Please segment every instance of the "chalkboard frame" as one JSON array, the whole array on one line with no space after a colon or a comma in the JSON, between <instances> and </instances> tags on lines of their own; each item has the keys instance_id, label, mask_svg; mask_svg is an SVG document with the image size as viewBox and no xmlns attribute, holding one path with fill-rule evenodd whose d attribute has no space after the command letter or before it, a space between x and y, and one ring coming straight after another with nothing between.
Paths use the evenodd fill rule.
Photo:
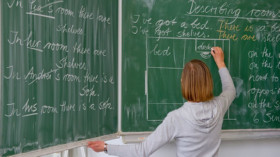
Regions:
<instances>
[{"instance_id":1,"label":"chalkboard frame","mask_svg":"<svg viewBox=\"0 0 280 157\"><path fill-rule=\"evenodd\" d=\"M90 139L80 141L76 142L71 142L71 143L54 146L25 153L14 155L15 157L20 156L37 156L44 155L78 147L86 145L87 141L94 140L108 140L116 138L120 136L123 136L124 143L139 142L144 140L146 136L147 136L152 132L122 132L121 125L122 120L121 117L122 101L122 97L121 93L122 91L121 84L122 62L121 64L122 56L122 18L122 0L119 0L119 8L118 6L119 12L119 16L118 23L119 21L118 44L119 48L118 49L118 70L119 68L118 75L118 108L119 112L118 119L118 132L115 134L107 135ZM280 138L280 129L242 129L238 130L222 130L222 140L242 140L250 139L273 138ZM2 13L1 9L2 1L0 3L0 19L2 18ZM0 64L2 64L1 61L2 53L0 48ZM0 34L2 34L1 23L2 21L0 20ZM0 47L2 47L1 43L2 38L0 38ZM0 73L2 72L2 68L0 68ZM1 93L3 91L0 91L0 95ZM2 99L1 95L0 99ZM0 112L1 114L1 107ZM1 125L1 118L0 123Z\"/></svg>"},{"instance_id":2,"label":"chalkboard frame","mask_svg":"<svg viewBox=\"0 0 280 157\"><path fill-rule=\"evenodd\" d=\"M90 141L101 140L105 141L109 140L116 139L119 137L117 134L110 134L112 135L107 135L94 138L83 140L75 142L67 143L68 144L63 144L55 146L47 147L49 148L40 149L24 153L13 155L9 157L36 157L44 155L48 155L49 154L61 152L67 150L74 149L74 148L87 146L87 143Z\"/></svg>"}]
</instances>

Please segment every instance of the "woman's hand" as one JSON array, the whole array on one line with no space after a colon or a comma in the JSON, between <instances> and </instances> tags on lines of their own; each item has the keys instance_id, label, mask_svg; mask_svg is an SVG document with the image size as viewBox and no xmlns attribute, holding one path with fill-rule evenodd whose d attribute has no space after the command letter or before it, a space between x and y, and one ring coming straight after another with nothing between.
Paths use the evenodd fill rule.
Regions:
<instances>
[{"instance_id":1,"label":"woman's hand","mask_svg":"<svg viewBox=\"0 0 280 157\"><path fill-rule=\"evenodd\" d=\"M226 67L224 60L224 54L223 50L219 47L215 47L211 48L211 53L219 69L225 67Z\"/></svg>"},{"instance_id":2,"label":"woman's hand","mask_svg":"<svg viewBox=\"0 0 280 157\"><path fill-rule=\"evenodd\" d=\"M96 152L103 152L105 147L105 142L103 141L92 141L88 142L88 147L89 147L95 151Z\"/></svg>"}]
</instances>

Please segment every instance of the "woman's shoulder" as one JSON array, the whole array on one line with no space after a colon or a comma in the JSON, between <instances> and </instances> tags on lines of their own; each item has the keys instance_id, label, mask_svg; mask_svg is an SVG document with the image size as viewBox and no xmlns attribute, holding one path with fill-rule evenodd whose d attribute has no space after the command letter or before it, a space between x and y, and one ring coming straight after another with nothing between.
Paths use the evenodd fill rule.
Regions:
<instances>
[{"instance_id":1,"label":"woman's shoulder","mask_svg":"<svg viewBox=\"0 0 280 157\"><path fill-rule=\"evenodd\" d=\"M181 116L182 114L180 113L185 112L187 112L185 110L187 109L183 106L185 105L183 105L177 109L174 110L169 112L167 116L167 117L172 118L177 118Z\"/></svg>"},{"instance_id":2,"label":"woman's shoulder","mask_svg":"<svg viewBox=\"0 0 280 157\"><path fill-rule=\"evenodd\" d=\"M178 115L179 111L178 110L180 109L176 109L174 110L169 112L166 117L173 118L171 117L176 117Z\"/></svg>"}]
</instances>

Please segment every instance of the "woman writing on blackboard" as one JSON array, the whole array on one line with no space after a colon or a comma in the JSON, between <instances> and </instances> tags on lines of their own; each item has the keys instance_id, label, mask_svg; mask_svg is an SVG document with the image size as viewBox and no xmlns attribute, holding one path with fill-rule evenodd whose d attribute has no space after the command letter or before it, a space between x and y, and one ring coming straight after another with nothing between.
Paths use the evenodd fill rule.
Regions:
<instances>
[{"instance_id":1,"label":"woman writing on blackboard","mask_svg":"<svg viewBox=\"0 0 280 157\"><path fill-rule=\"evenodd\" d=\"M108 145L102 141L93 141L88 143L88 146L97 152L104 151L111 155L114 155L122 157L148 157L159 148L170 141L175 140L177 151L177 157L215 157L217 156L221 140L220 138L223 119L225 113L234 99L235 97L235 88L232 79L224 62L224 55L223 50L219 47L213 47L211 53L218 67L222 85L222 93L216 97L213 96L213 81L209 70L206 64L198 60L192 60L186 64L182 72L181 81L182 94L187 101L182 107L174 111L170 112L161 124L157 128L144 142L133 145Z\"/></svg>"}]
</instances>

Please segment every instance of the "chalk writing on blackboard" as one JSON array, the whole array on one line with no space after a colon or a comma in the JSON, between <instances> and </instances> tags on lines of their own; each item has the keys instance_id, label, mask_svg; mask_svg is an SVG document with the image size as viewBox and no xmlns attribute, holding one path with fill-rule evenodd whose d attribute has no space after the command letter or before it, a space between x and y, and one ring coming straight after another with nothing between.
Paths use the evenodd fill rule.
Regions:
<instances>
[{"instance_id":1,"label":"chalk writing on blackboard","mask_svg":"<svg viewBox=\"0 0 280 157\"><path fill-rule=\"evenodd\" d=\"M180 1L149 3L140 1L134 2L126 2L124 13L127 18L124 19L123 32L125 37L123 43L125 71L129 71L131 75L139 77L137 85L133 85L134 80L124 74L123 77L127 83L122 86L126 91L123 97L124 104L123 109L127 116L124 121L124 125L130 123L123 127L129 131L138 130L138 125L131 122L139 122L140 118L134 119L134 113L140 111L140 115L145 114L144 121L139 126L148 130L152 130L156 127L148 127L151 125L160 123L169 111L179 108L184 102L181 97L181 93L176 91L180 88L180 76L184 63L192 59L200 59L207 63L216 80L214 92L217 96L220 93L219 76L215 65L211 59L210 49L214 46L218 46L224 49L227 66L232 75L237 91L237 97L233 104L229 109L224 118L224 129L277 128L280 126L279 117L279 78L280 57L279 53L280 31L280 20L279 5L273 2L266 2L271 7L251 1L247 2L235 1L220 2L214 3L206 1L199 1L191 0L189 1ZM140 6L137 10L131 9L126 6ZM146 106L137 110L133 106ZM130 98L136 95L139 96L134 99ZM137 91L134 89L142 89Z\"/></svg>"},{"instance_id":2,"label":"chalk writing on blackboard","mask_svg":"<svg viewBox=\"0 0 280 157\"><path fill-rule=\"evenodd\" d=\"M1 14L5 15L2 19L1 34L2 47L1 54L1 84L2 90L0 114L0 129L1 136L0 145L0 155L6 156L65 143L90 138L101 136L117 132L116 118L117 114L117 43L117 1L97 0L92 1L82 0L76 1L54 0L5 0L2 4ZM99 119L106 117L96 123L91 119ZM65 129L67 133L62 134Z\"/></svg>"}]
</instances>

